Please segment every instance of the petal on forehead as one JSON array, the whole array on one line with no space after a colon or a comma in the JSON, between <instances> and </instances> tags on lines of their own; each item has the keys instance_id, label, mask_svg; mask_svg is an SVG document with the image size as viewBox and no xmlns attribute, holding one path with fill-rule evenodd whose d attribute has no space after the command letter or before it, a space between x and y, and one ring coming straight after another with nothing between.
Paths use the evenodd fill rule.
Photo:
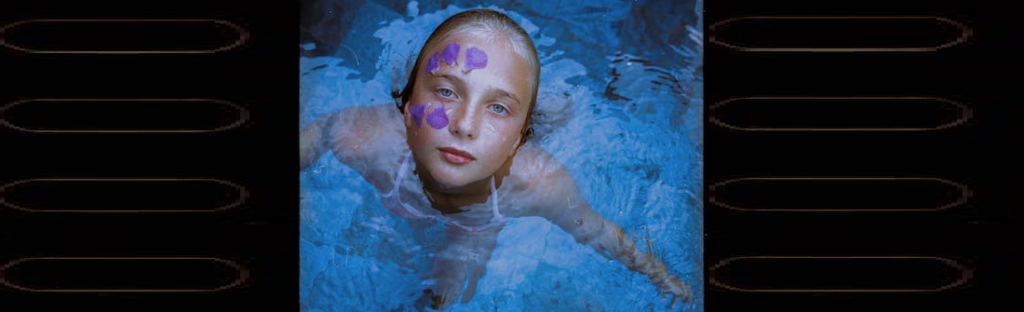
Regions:
<instances>
[{"instance_id":1,"label":"petal on forehead","mask_svg":"<svg viewBox=\"0 0 1024 312\"><path fill-rule=\"evenodd\" d=\"M487 65L487 56L485 52L475 47L469 47L466 52L466 65L464 69L467 72L476 69L485 68Z\"/></svg>"},{"instance_id":2,"label":"petal on forehead","mask_svg":"<svg viewBox=\"0 0 1024 312\"><path fill-rule=\"evenodd\" d=\"M428 61L427 65L425 69L427 73L432 74L438 70L440 66L438 58L439 53L434 53L428 60Z\"/></svg>"},{"instance_id":3,"label":"petal on forehead","mask_svg":"<svg viewBox=\"0 0 1024 312\"><path fill-rule=\"evenodd\" d=\"M446 63L451 66L455 66L456 65L460 49L460 44L457 42L451 42L443 51L441 54L440 59Z\"/></svg>"}]
</instances>

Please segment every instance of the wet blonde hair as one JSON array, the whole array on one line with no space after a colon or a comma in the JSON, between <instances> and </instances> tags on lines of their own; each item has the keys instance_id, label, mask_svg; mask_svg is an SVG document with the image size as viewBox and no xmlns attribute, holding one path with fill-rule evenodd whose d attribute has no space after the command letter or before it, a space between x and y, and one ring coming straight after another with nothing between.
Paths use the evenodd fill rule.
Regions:
<instances>
[{"instance_id":1,"label":"wet blonde hair","mask_svg":"<svg viewBox=\"0 0 1024 312\"><path fill-rule=\"evenodd\" d=\"M529 35L520 25L504 14L490 9L474 9L461 12L450 17L440 24L428 38L422 47L412 68L408 75L408 81L400 93L396 89L392 95L396 100L398 109L403 113L405 104L410 100L416 82L416 78L422 59L427 56L426 49L434 46L457 34L470 34L491 42L503 41L511 47L515 54L522 58L527 64L532 74L529 80L532 86L532 95L530 99L527 118L523 130L523 143L532 133L532 116L536 105L539 86L540 64L538 54Z\"/></svg>"}]
</instances>

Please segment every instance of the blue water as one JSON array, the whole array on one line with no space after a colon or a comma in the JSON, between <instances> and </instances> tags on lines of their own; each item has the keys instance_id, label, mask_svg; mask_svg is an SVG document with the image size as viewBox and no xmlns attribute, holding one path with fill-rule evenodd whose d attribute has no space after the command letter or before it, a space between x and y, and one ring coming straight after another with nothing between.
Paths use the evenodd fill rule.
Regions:
<instances>
[{"instance_id":1,"label":"blue water","mask_svg":"<svg viewBox=\"0 0 1024 312\"><path fill-rule=\"evenodd\" d=\"M467 1L446 1L444 6L424 1L319 1L304 12L304 38L300 45L300 123L303 127L323 114L349 106L391 103L390 91L404 83L405 61L414 56L428 35L443 19L465 9L485 7L505 12L531 33L542 62L536 141L566 165L595 210L630 232L649 237L655 251L674 273L691 285L696 301L685 310L703 311L702 238L702 79L699 37L686 27L700 28L699 5L691 1L575 1L530 0L524 1L490 1L486 7ZM435 238L441 226L413 230L404 219L383 209L371 185L328 153L301 174L301 229L300 302L304 311L410 311L425 287L423 274L431 267L427 253L439 243ZM666 306L647 277L603 257L542 218L523 218L512 221L499 235L498 244L472 302L453 305L448 311L664 311ZM633 237L644 248L647 244L639 237Z\"/></svg>"}]
</instances>

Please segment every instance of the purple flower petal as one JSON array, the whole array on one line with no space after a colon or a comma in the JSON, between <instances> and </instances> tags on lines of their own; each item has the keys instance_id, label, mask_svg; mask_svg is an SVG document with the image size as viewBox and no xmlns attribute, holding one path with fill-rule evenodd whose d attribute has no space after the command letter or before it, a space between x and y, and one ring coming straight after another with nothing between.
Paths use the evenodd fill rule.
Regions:
<instances>
[{"instance_id":1,"label":"purple flower petal","mask_svg":"<svg viewBox=\"0 0 1024 312\"><path fill-rule=\"evenodd\" d=\"M426 122L432 127L436 129L441 129L447 126L449 122L448 116L445 113L443 105L437 105L437 107L426 116Z\"/></svg>"},{"instance_id":2,"label":"purple flower petal","mask_svg":"<svg viewBox=\"0 0 1024 312\"><path fill-rule=\"evenodd\" d=\"M466 52L466 65L464 69L467 72L474 69L483 68L487 67L487 56L485 52L475 47L469 47Z\"/></svg>"},{"instance_id":3,"label":"purple flower petal","mask_svg":"<svg viewBox=\"0 0 1024 312\"><path fill-rule=\"evenodd\" d=\"M428 62L426 68L426 72L432 74L438 70L440 66L438 58L438 53L434 53L428 60Z\"/></svg>"},{"instance_id":4,"label":"purple flower petal","mask_svg":"<svg viewBox=\"0 0 1024 312\"><path fill-rule=\"evenodd\" d=\"M415 122L416 126L420 128L427 104L421 104L419 105L413 105L410 109L410 113Z\"/></svg>"},{"instance_id":5,"label":"purple flower petal","mask_svg":"<svg viewBox=\"0 0 1024 312\"><path fill-rule=\"evenodd\" d=\"M444 50L441 54L440 59L445 62L450 66L455 66L457 62L458 57L460 48L460 44L457 42L451 42Z\"/></svg>"}]
</instances>

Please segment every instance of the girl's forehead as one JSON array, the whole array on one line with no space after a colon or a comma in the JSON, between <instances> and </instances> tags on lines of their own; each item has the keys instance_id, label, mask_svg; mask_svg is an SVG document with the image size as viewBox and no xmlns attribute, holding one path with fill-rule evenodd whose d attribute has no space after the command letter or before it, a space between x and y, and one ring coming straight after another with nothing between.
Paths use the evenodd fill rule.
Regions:
<instances>
[{"instance_id":1,"label":"girl's forehead","mask_svg":"<svg viewBox=\"0 0 1024 312\"><path fill-rule=\"evenodd\" d=\"M464 30L449 34L442 39L436 42L425 51L424 60L428 60L433 53L442 51L449 47L452 43L456 43L460 46L459 57L465 57L467 48L474 47L485 50L486 54L495 58L504 57L509 57L521 59L515 52L514 46L511 41L511 36L499 33L482 33L478 31L468 31Z\"/></svg>"},{"instance_id":2,"label":"girl's forehead","mask_svg":"<svg viewBox=\"0 0 1024 312\"><path fill-rule=\"evenodd\" d=\"M526 61L515 52L509 36L502 35L490 36L485 37L474 33L465 31L450 35L443 39L436 42L425 51L420 64L420 74L425 74L429 77L435 74L446 73L466 77L471 75L479 77L486 76L486 80L496 83L517 94L519 98L525 99L529 94L532 75ZM456 66L451 66L450 62L454 62Z\"/></svg>"}]
</instances>

